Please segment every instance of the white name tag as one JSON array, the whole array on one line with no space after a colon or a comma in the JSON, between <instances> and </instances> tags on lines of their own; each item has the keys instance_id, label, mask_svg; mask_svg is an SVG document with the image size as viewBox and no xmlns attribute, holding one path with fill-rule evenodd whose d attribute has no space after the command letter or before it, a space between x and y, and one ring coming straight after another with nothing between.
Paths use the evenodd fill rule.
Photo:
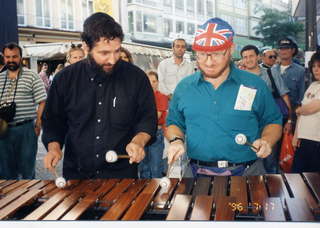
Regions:
<instances>
[{"instance_id":1,"label":"white name tag","mask_svg":"<svg viewBox=\"0 0 320 228\"><path fill-rule=\"evenodd\" d=\"M254 89L241 85L239 89L236 101L234 108L236 110L238 110L251 111L253 102L257 91L258 90Z\"/></svg>"},{"instance_id":2,"label":"white name tag","mask_svg":"<svg viewBox=\"0 0 320 228\"><path fill-rule=\"evenodd\" d=\"M218 163L218 168L227 168L228 166L228 161L220 161L216 162Z\"/></svg>"}]
</instances>

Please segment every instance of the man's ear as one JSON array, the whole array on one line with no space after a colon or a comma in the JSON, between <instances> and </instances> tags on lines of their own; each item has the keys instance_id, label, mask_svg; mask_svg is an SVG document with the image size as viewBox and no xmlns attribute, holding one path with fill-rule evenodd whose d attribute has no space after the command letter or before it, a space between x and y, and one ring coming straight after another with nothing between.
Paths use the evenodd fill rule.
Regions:
<instances>
[{"instance_id":1,"label":"man's ear","mask_svg":"<svg viewBox=\"0 0 320 228\"><path fill-rule=\"evenodd\" d=\"M235 50L235 46L236 48L235 43L232 43L231 47L230 48L230 53L232 56Z\"/></svg>"}]
</instances>

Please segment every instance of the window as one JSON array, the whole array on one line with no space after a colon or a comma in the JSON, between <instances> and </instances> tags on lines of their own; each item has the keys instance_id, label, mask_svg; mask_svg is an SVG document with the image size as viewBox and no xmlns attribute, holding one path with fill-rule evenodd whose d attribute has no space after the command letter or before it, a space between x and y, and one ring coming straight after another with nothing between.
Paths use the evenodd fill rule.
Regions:
<instances>
[{"instance_id":1,"label":"window","mask_svg":"<svg viewBox=\"0 0 320 228\"><path fill-rule=\"evenodd\" d=\"M245 9L247 8L247 0L236 0L235 2L235 6L236 8Z\"/></svg>"},{"instance_id":2,"label":"window","mask_svg":"<svg viewBox=\"0 0 320 228\"><path fill-rule=\"evenodd\" d=\"M163 26L164 35L165 37L169 37L170 35L171 32L172 34L173 30L173 21L170 19L164 19L164 28Z\"/></svg>"},{"instance_id":3,"label":"window","mask_svg":"<svg viewBox=\"0 0 320 228\"><path fill-rule=\"evenodd\" d=\"M194 15L195 11L194 0L187 0L187 14L190 15Z\"/></svg>"},{"instance_id":4,"label":"window","mask_svg":"<svg viewBox=\"0 0 320 228\"><path fill-rule=\"evenodd\" d=\"M157 17L153 15L144 14L143 17L143 22L144 32L156 33L157 31Z\"/></svg>"},{"instance_id":5,"label":"window","mask_svg":"<svg viewBox=\"0 0 320 228\"><path fill-rule=\"evenodd\" d=\"M134 12L130 11L128 13L128 21L129 33L131 33L131 35L134 31L134 24L133 13Z\"/></svg>"},{"instance_id":6,"label":"window","mask_svg":"<svg viewBox=\"0 0 320 228\"><path fill-rule=\"evenodd\" d=\"M214 15L213 8L213 4L212 0L207 0L207 16L209 17L213 17Z\"/></svg>"},{"instance_id":7,"label":"window","mask_svg":"<svg viewBox=\"0 0 320 228\"><path fill-rule=\"evenodd\" d=\"M197 3L197 14L200 15L204 15L204 1L202 0L198 0Z\"/></svg>"},{"instance_id":8,"label":"window","mask_svg":"<svg viewBox=\"0 0 320 228\"><path fill-rule=\"evenodd\" d=\"M228 15L224 14L222 14L220 15L221 19L222 19L229 23L233 28L234 26L233 16Z\"/></svg>"},{"instance_id":9,"label":"window","mask_svg":"<svg viewBox=\"0 0 320 228\"><path fill-rule=\"evenodd\" d=\"M36 0L36 25L42 27L51 27L50 9L50 4L49 0Z\"/></svg>"},{"instance_id":10,"label":"window","mask_svg":"<svg viewBox=\"0 0 320 228\"><path fill-rule=\"evenodd\" d=\"M142 15L141 11L137 11L136 14L136 31L138 32L142 32Z\"/></svg>"},{"instance_id":11,"label":"window","mask_svg":"<svg viewBox=\"0 0 320 228\"><path fill-rule=\"evenodd\" d=\"M238 34L244 35L248 35L248 31L247 20L244 18L235 18L235 32Z\"/></svg>"},{"instance_id":12,"label":"window","mask_svg":"<svg viewBox=\"0 0 320 228\"><path fill-rule=\"evenodd\" d=\"M73 0L61 0L61 18L60 16L61 22L61 27L62 29L66 29L73 30L74 28L74 19L73 4Z\"/></svg>"},{"instance_id":13,"label":"window","mask_svg":"<svg viewBox=\"0 0 320 228\"><path fill-rule=\"evenodd\" d=\"M163 0L163 4L165 7L172 8L172 0Z\"/></svg>"},{"instance_id":14,"label":"window","mask_svg":"<svg viewBox=\"0 0 320 228\"><path fill-rule=\"evenodd\" d=\"M93 0L82 0L82 12L83 20L84 20L93 13Z\"/></svg>"},{"instance_id":15,"label":"window","mask_svg":"<svg viewBox=\"0 0 320 228\"><path fill-rule=\"evenodd\" d=\"M176 21L176 33L180 33L184 34L184 22L180 21Z\"/></svg>"},{"instance_id":16,"label":"window","mask_svg":"<svg viewBox=\"0 0 320 228\"><path fill-rule=\"evenodd\" d=\"M24 0L17 0L17 14L18 24L20 25L24 25L26 23L25 20L25 15L24 4Z\"/></svg>"},{"instance_id":17,"label":"window","mask_svg":"<svg viewBox=\"0 0 320 228\"><path fill-rule=\"evenodd\" d=\"M187 26L187 34L190 35L194 35L195 33L195 25L190 23L188 23Z\"/></svg>"},{"instance_id":18,"label":"window","mask_svg":"<svg viewBox=\"0 0 320 228\"><path fill-rule=\"evenodd\" d=\"M157 0L143 0L143 3L148 6L152 6L155 7L157 6Z\"/></svg>"},{"instance_id":19,"label":"window","mask_svg":"<svg viewBox=\"0 0 320 228\"><path fill-rule=\"evenodd\" d=\"M175 0L175 7L176 11L184 11L184 0Z\"/></svg>"}]
</instances>

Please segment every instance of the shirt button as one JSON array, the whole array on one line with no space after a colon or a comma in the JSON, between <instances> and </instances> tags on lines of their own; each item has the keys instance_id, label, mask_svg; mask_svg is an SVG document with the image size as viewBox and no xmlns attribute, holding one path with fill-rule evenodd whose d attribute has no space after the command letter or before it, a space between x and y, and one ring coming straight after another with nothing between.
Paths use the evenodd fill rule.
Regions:
<instances>
[{"instance_id":1,"label":"shirt button","mask_svg":"<svg viewBox=\"0 0 320 228\"><path fill-rule=\"evenodd\" d=\"M100 173L98 169L96 172L98 175Z\"/></svg>"},{"instance_id":2,"label":"shirt button","mask_svg":"<svg viewBox=\"0 0 320 228\"><path fill-rule=\"evenodd\" d=\"M212 103L216 104L216 101L215 101Z\"/></svg>"},{"instance_id":3,"label":"shirt button","mask_svg":"<svg viewBox=\"0 0 320 228\"><path fill-rule=\"evenodd\" d=\"M99 100L98 105L102 105L102 102L100 101Z\"/></svg>"},{"instance_id":4,"label":"shirt button","mask_svg":"<svg viewBox=\"0 0 320 228\"><path fill-rule=\"evenodd\" d=\"M99 87L102 87L102 84L99 84Z\"/></svg>"},{"instance_id":5,"label":"shirt button","mask_svg":"<svg viewBox=\"0 0 320 228\"><path fill-rule=\"evenodd\" d=\"M96 139L99 140L101 138L98 136L96 136Z\"/></svg>"},{"instance_id":6,"label":"shirt button","mask_svg":"<svg viewBox=\"0 0 320 228\"><path fill-rule=\"evenodd\" d=\"M101 121L101 119L97 119L97 122L100 123Z\"/></svg>"},{"instance_id":7,"label":"shirt button","mask_svg":"<svg viewBox=\"0 0 320 228\"><path fill-rule=\"evenodd\" d=\"M94 78L89 79L93 82L94 80Z\"/></svg>"},{"instance_id":8,"label":"shirt button","mask_svg":"<svg viewBox=\"0 0 320 228\"><path fill-rule=\"evenodd\" d=\"M99 158L99 154L96 154L96 158Z\"/></svg>"}]
</instances>

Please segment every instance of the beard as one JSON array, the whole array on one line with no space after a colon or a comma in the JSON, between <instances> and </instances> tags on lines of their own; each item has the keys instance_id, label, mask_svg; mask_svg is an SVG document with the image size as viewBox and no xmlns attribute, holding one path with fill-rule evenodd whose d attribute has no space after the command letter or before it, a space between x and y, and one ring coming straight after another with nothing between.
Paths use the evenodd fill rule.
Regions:
<instances>
[{"instance_id":1,"label":"beard","mask_svg":"<svg viewBox=\"0 0 320 228\"><path fill-rule=\"evenodd\" d=\"M99 74L103 74L107 76L110 76L112 74L119 64L118 65L119 61L117 61L114 65L110 64L98 64L94 59L91 53L88 53L88 58L87 56L89 63L93 69L95 71ZM103 67L105 66L112 66L111 70L109 71L105 71Z\"/></svg>"},{"instance_id":2,"label":"beard","mask_svg":"<svg viewBox=\"0 0 320 228\"><path fill-rule=\"evenodd\" d=\"M18 64L14 62L9 62L6 64L8 69L11 71L17 71L20 67L20 63Z\"/></svg>"}]
</instances>

